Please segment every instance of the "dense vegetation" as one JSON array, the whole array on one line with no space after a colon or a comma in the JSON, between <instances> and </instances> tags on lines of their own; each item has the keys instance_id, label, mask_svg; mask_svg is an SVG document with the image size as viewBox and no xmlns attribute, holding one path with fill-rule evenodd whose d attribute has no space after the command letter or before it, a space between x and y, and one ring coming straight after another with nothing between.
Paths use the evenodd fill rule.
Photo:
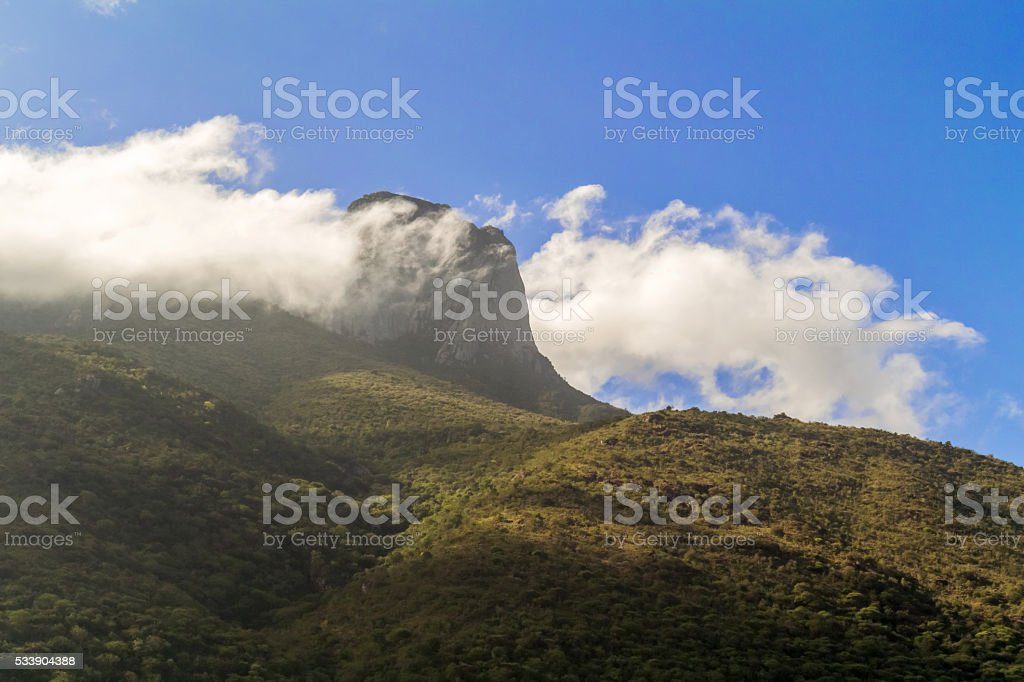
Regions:
<instances>
[{"instance_id":1,"label":"dense vegetation","mask_svg":"<svg viewBox=\"0 0 1024 682\"><path fill-rule=\"evenodd\" d=\"M1024 487L1024 476L1017 467L956 448L875 431L689 410L634 417L544 449L465 491L464 501L431 517L416 552L405 551L371 573L369 590L346 588L331 598L326 611L373 614L371 629L358 621L309 629L336 636L338 656L348 656L348 674L376 679L441 666L448 677L504 679L919 679L924 680L1023 679L1024 574L1016 548L947 548L943 520L943 482L972 479L1019 493ZM756 509L762 526L712 526L699 522L691 531L705 537L743 535L755 546L608 547L608 534L686 533L649 524L628 528L602 524L603 482L651 484L671 494L730 494L733 482L760 496ZM997 534L1003 529L988 523L975 529Z\"/></svg>"},{"instance_id":2,"label":"dense vegetation","mask_svg":"<svg viewBox=\"0 0 1024 682\"><path fill-rule=\"evenodd\" d=\"M1015 495L1024 492L1024 470L953 446L883 432L694 410L668 410L585 427L511 407L285 315L266 315L244 345L107 347L62 336L0 334L0 494L21 498L58 483L65 494L77 494L74 547L0 547L0 651L85 651L84 673L18 673L19 679L149 680L550 679L821 679L1024 680L1024 586L1021 547L947 547L943 485L973 481ZM356 525L350 529L366 536L402 532L414 545L271 549L262 546L261 483L290 481L356 497L388 493L392 481L420 498L413 507L422 524L396 529ZM667 495L730 495L734 484L759 497L755 509L762 525L612 526L603 523L605 484L654 486ZM687 531L703 539L744 536L752 546L609 546L608 536L639 533L685 536ZM65 533L67 528L14 523L0 532ZM1011 532L988 521L969 532Z\"/></svg>"}]
</instances>

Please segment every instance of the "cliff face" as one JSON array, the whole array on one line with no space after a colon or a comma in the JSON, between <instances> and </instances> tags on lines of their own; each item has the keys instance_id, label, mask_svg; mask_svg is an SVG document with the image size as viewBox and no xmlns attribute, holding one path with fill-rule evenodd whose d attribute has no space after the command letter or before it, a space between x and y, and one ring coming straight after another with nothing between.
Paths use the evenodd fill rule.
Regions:
<instances>
[{"instance_id":1,"label":"cliff face","mask_svg":"<svg viewBox=\"0 0 1024 682\"><path fill-rule=\"evenodd\" d=\"M366 229L383 229L395 235L389 240L363 239L369 245L362 257L365 285L354 288L365 293L355 305L346 306L345 318L332 321L334 330L368 341L399 360L456 379L485 394L511 404L558 417L586 421L625 415L624 411L598 401L568 385L534 343L528 314L516 320L498 313L493 299L489 306L492 315L484 315L476 300L466 319L453 319L444 312L461 312L463 308L443 291L457 277L469 281L456 290L466 297L484 285L498 298L510 293L526 296L513 245L500 229L490 226L480 228L456 216L449 206L381 191L358 199L349 206L349 214L376 211L388 215L391 223ZM511 302L510 309L518 312L518 304Z\"/></svg>"}]
</instances>

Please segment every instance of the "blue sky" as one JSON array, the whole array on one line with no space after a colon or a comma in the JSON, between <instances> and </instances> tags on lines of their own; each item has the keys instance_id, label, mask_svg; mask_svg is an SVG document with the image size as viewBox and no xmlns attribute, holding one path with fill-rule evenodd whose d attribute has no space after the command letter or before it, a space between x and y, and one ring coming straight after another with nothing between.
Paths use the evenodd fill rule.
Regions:
<instances>
[{"instance_id":1,"label":"blue sky","mask_svg":"<svg viewBox=\"0 0 1024 682\"><path fill-rule=\"evenodd\" d=\"M1016 3L947 4L943 3L648 3L638 7L594 1L583 7L562 3L229 3L140 1L116 6L69 1L0 3L0 87L19 93L57 76L65 87L77 89L76 145L119 142L138 130L186 126L224 113L261 123L261 78L290 76L359 92L387 86L393 77L419 92L412 101L420 120L352 121L353 125L414 127L413 141L329 143L288 141L270 146L274 166L260 184L280 189L332 188L343 204L367 192L387 188L466 208L477 194L518 201L521 216L506 226L523 262L562 227L545 217L545 205L580 185L600 184L607 194L595 218L615 225L658 210L675 198L710 212L729 204L745 214L768 213L795 235L817 230L827 236L829 253L874 266L931 292L930 308L985 335L978 345L930 344L919 352L922 364L942 380L938 389L960 397L928 435L1024 463L1024 400L1019 262L1024 245L1024 142L946 141L944 125L1024 127L1021 119L946 121L943 114L944 78L973 75L1014 90L1024 88L1024 7ZM602 118L602 78L632 76L698 92L728 86L734 77L760 91L754 100L763 119L752 121L611 121ZM608 125L758 126L756 139L736 143L609 142L601 138ZM639 396L701 396L670 373L645 386L625 384Z\"/></svg>"}]
</instances>

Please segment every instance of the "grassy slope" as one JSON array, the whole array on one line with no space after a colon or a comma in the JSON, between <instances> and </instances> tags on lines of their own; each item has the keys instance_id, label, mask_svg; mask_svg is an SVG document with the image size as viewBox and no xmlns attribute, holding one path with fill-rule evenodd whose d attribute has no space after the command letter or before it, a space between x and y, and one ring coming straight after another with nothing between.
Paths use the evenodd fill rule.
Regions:
<instances>
[{"instance_id":1,"label":"grassy slope","mask_svg":"<svg viewBox=\"0 0 1024 682\"><path fill-rule=\"evenodd\" d=\"M151 679L226 679L233 675L275 679L321 663L314 657L275 646L274 627L313 608L326 592L380 561L383 549L344 549L324 555L316 550L269 550L261 548L260 484L292 480L358 496L390 490L386 458L356 457L333 434L371 433L370 439L344 442L375 446L378 453L413 451L431 460L477 458L500 442L519 443L572 428L552 419L480 400L429 377L381 363L361 363L318 379L294 382L279 394L232 377L225 362L207 369L207 383L231 382L265 405L242 412L220 396L188 385L127 359L121 351L61 337L16 337L0 334L0 492L18 498L47 491L51 482L59 482L63 493L81 495L72 510L82 522L75 547L49 551L32 548L0 548L0 650L84 650L91 665L90 679L108 679L127 670ZM428 515L445 490L401 479L410 493L424 493L421 515ZM458 411L460 418L440 422L430 405ZM251 378L266 377L236 357L235 372L252 368ZM16 523L3 529L17 534L40 530ZM318 420L330 421L331 428L319 433Z\"/></svg>"},{"instance_id":2,"label":"grassy slope","mask_svg":"<svg viewBox=\"0 0 1024 682\"><path fill-rule=\"evenodd\" d=\"M67 339L0 337L0 470L6 491L27 495L54 481L86 493L74 509L83 517L82 546L46 555L0 552L0 643L7 649L85 649L97 679L157 671L167 679L303 677L400 679L649 678L656 679L1021 679L1021 550L956 550L943 547L942 484L972 480L1016 493L1024 489L1022 469L968 451L877 431L689 411L632 418L591 430L482 399L456 385L383 360L332 335L309 335L283 319L280 327L238 346L194 350L143 346L130 350L135 359ZM310 480L332 490L377 492L396 480L421 497L416 546L392 551L295 551L282 555L259 548L259 481ZM735 481L759 496L760 528L697 528L701 534L742 534L756 539L756 548L607 548L601 514L604 482L653 484L670 493L728 490Z\"/></svg>"},{"instance_id":3,"label":"grassy slope","mask_svg":"<svg viewBox=\"0 0 1024 682\"><path fill-rule=\"evenodd\" d=\"M468 371L438 366L395 344L377 347L329 331L309 321L256 301L245 307L253 319L196 323L188 318L179 322L149 321L134 318L121 322L93 323L89 302L63 301L46 304L26 304L0 299L0 331L18 335L48 333L93 340L96 328L116 333L113 345L141 363L226 398L247 411L261 411L291 385L341 372L381 370L401 374L401 381L416 381L443 391L471 396L475 402L484 396L487 404L536 405L536 411L556 419L571 418L575 421L590 422L620 418L626 412L595 400L559 381L531 392L511 391L499 382L486 382ZM185 343L123 342L118 335L127 328L140 335L150 329L173 332L179 328L192 332L228 332L245 337L242 342L208 343Z\"/></svg>"},{"instance_id":4,"label":"grassy slope","mask_svg":"<svg viewBox=\"0 0 1024 682\"><path fill-rule=\"evenodd\" d=\"M74 547L49 550L4 547L0 553L0 604L0 646L3 650L85 651L96 680L127 670L171 677L193 670L199 679L220 679L269 657L266 642L245 625L310 591L300 562L258 553L258 482L278 471L280 460L329 475L329 470L309 451L294 446L240 412L206 394L127 363L114 353L93 354L79 344L59 339L20 340L0 335L0 442L4 443L0 465L4 493L18 498L47 491L51 482L59 482L63 493L80 495L71 510L81 522ZM4 531L37 532L41 529L14 524ZM46 532L70 532L67 525Z\"/></svg>"},{"instance_id":5,"label":"grassy slope","mask_svg":"<svg viewBox=\"0 0 1024 682\"><path fill-rule=\"evenodd\" d=\"M855 679L1024 679L1024 658L1021 653L1024 586L1019 550L956 549L944 547L943 483L973 480L1009 491L1024 491L1022 469L960 449L883 432L692 411L659 413L664 421L631 418L537 452L526 461L479 482L475 493L430 518L416 547L402 550L334 597L303 633L333 636L337 654L348 661L345 674L378 680L433 669L461 679ZM631 530L602 525L602 484L607 481L655 485L674 494L729 492L734 481L761 498L757 506L762 527L696 526L695 533L744 535L755 540L755 548L607 548L605 534ZM368 622L343 616L356 612L371 615ZM648 525L637 527L649 533L673 530Z\"/></svg>"}]
</instances>

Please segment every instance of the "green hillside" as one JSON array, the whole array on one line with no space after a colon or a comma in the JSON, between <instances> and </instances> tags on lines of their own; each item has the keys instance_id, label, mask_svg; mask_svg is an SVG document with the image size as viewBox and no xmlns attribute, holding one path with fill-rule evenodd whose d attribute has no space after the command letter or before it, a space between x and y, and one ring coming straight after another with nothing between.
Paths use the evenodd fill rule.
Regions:
<instances>
[{"instance_id":1,"label":"green hillside","mask_svg":"<svg viewBox=\"0 0 1024 682\"><path fill-rule=\"evenodd\" d=\"M689 410L634 417L541 450L469 491L460 505L435 515L419 529L424 540L333 596L304 634L331 635L347 676L374 679L407 676L440 665L451 679L979 679L1023 679L1024 570L1019 549L946 547L942 490L945 481L976 481L1018 492L1024 489L1024 470L950 446L875 431ZM757 496L760 526L611 526L601 523L604 482L633 482L678 494L730 495L733 482ZM712 546L608 546L608 535L688 533L720 541ZM1001 533L1001 527L986 523L967 532ZM356 612L373 614L368 624L344 616ZM754 546L727 546L740 535Z\"/></svg>"},{"instance_id":2,"label":"green hillside","mask_svg":"<svg viewBox=\"0 0 1024 682\"><path fill-rule=\"evenodd\" d=\"M140 320L136 315L122 322L93 322L90 302L70 299L46 303L27 303L0 298L0 331L15 334L49 333L95 341L100 345L119 349L146 365L223 396L245 409L259 411L290 385L319 378L334 372L354 370L396 370L438 388L480 396L562 420L596 422L625 417L625 410L602 403L568 385L553 369L534 384L520 385L528 376L512 383L509 376L521 374L520 368L502 363L502 358L476 372L436 364L424 357L422 348L406 343L386 343L374 346L345 334L335 334L310 321L259 301L247 305L251 321L208 321L198 324L189 318L176 322ZM179 329L182 334L205 334L198 342L174 341ZM110 342L97 334L113 334ZM130 331L130 341L125 341L124 331ZM548 366L550 361L537 354ZM169 334L166 340L156 334Z\"/></svg>"},{"instance_id":3,"label":"green hillside","mask_svg":"<svg viewBox=\"0 0 1024 682\"><path fill-rule=\"evenodd\" d=\"M474 469L461 460L491 462L491 455L574 428L558 421L477 398L415 371L398 368L336 372L286 395L278 419L268 418L275 406L249 414L213 393L187 385L128 359L118 350L55 336L23 338L0 334L0 478L4 494L17 500L46 491L56 482L65 495L79 495L73 510L82 525L74 528L70 548L0 547L0 645L4 651L85 651L91 669L84 679L122 679L129 671L143 679L226 679L232 675L253 679L283 679L324 664L278 646L277 627L316 606L325 590L348 583L354 574L379 562L385 552L379 546L348 548L324 556L315 549L269 550L261 546L260 501L262 482L295 482L357 497L389 491L391 478L383 454L401 452L438 461L451 460L468 477ZM423 496L417 512L425 516L445 493L443 485L429 490L405 481L407 491ZM444 422L423 411L432 404L465 411L460 420ZM3 529L13 534L39 534L39 528L16 522ZM310 417L313 406L331 416L332 427L317 431L325 415ZM367 438L332 438L337 429ZM357 443L369 447L358 454L341 446ZM64 534L66 529L45 527L47 535ZM359 532L379 532L364 525Z\"/></svg>"},{"instance_id":4,"label":"green hillside","mask_svg":"<svg viewBox=\"0 0 1024 682\"><path fill-rule=\"evenodd\" d=\"M278 328L239 347L204 345L200 351L150 345L119 349L65 337L0 334L0 493L20 498L59 484L62 494L78 495L71 547L0 547L0 651L85 651L88 670L83 674L19 673L19 679L155 680L542 679L829 679L1024 680L1024 584L1020 547L948 547L946 532L1008 534L1014 527L949 528L943 524L944 484L974 482L1015 495L1024 491L1024 469L948 445L870 430L690 410L653 413L585 427L495 402L449 381L388 360L361 345L330 334L315 335L283 315ZM259 486L265 482L309 485L327 494L388 495L394 482L415 497L416 525L373 527L362 522L326 530L376 538L376 545L266 548ZM605 488L630 483L673 496L756 495L757 525L611 525L603 523ZM2 530L12 533L66 533L66 528L15 523ZM657 538L657 546L635 544L634 534ZM389 547L383 540L400 536L414 544ZM291 531L322 531L305 520Z\"/></svg>"}]
</instances>

